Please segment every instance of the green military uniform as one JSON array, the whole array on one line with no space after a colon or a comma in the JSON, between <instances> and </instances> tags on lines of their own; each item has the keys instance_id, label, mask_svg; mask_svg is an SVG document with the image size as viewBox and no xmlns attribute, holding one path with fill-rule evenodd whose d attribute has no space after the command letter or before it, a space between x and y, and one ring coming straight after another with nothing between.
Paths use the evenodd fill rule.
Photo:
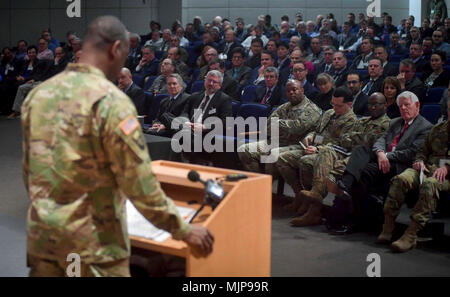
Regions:
<instances>
[{"instance_id":1,"label":"green military uniform","mask_svg":"<svg viewBox=\"0 0 450 297\"><path fill-rule=\"evenodd\" d=\"M280 173L288 184L289 184L297 194L302 188L301 184L306 187L311 184L311 179L305 178L302 177L302 184L297 173L299 168L303 177L304 170L306 175L310 170L312 173L312 167L317 154L310 155L306 155L300 145L296 145L296 149L281 153L281 154L276 165ZM325 144L337 142L338 139L352 128L356 120L356 116L352 110L350 110L344 115L337 117L333 109L326 111L322 116L319 126L316 128L315 132L310 133L306 137L312 136L314 140L315 145ZM304 166L300 169L301 164L308 166L307 168ZM319 142L319 138L324 138Z\"/></svg>"},{"instance_id":2,"label":"green military uniform","mask_svg":"<svg viewBox=\"0 0 450 297\"><path fill-rule=\"evenodd\" d=\"M315 128L319 121L321 113L321 109L313 103L305 96L301 103L294 106L289 102L282 105L275 110L269 118L268 123L268 137L270 137L271 125L277 119L279 127L279 147L269 150L267 140L262 140L255 142L242 145L238 150L238 154L241 161L246 169L255 172L261 172L260 165L261 155L268 155L273 154L277 156L281 153L286 151L298 149L298 141L305 137L305 135ZM275 174L274 164L268 163L266 165L265 172L271 174Z\"/></svg>"},{"instance_id":3,"label":"green military uniform","mask_svg":"<svg viewBox=\"0 0 450 297\"><path fill-rule=\"evenodd\" d=\"M375 119L368 117L360 118L349 132L345 134L333 144L337 145L344 148L350 153L355 146L362 145L371 148L376 140L388 129L390 118L385 114ZM319 151L313 165L312 191L320 194L322 198L326 196L327 190L323 183L323 178L327 177L331 174L336 175L342 175L348 162L349 157L342 153L336 151L329 145L324 146L320 146ZM301 167L306 167L310 165L307 163L303 164L303 157L300 161L302 162Z\"/></svg>"},{"instance_id":4,"label":"green military uniform","mask_svg":"<svg viewBox=\"0 0 450 297\"><path fill-rule=\"evenodd\" d=\"M79 253L83 267L89 271L81 271L81 275L129 275L127 260L130 255L130 244L127 231L125 199L130 199L139 211L156 226L172 233L174 239L184 239L191 227L180 218L173 201L166 197L151 169L149 153L139 124L136 118L136 110L130 99L107 79L98 68L82 64L69 64L64 72L43 83L29 93L22 108L23 142L24 154L23 175L27 191L31 199L27 222L27 251L32 268L31 275L63 275L67 265L66 258L69 253Z\"/></svg>"},{"instance_id":5,"label":"green military uniform","mask_svg":"<svg viewBox=\"0 0 450 297\"><path fill-rule=\"evenodd\" d=\"M411 168L394 177L391 181L388 197L385 203L384 210L385 213L395 218L399 214L400 208L405 198L406 193L412 190L419 188L419 199L414 208L411 215L411 220L423 227L430 218L431 212L435 210L437 198L439 198L439 191L449 191L450 187L449 179L450 175L448 175L444 183L440 183L432 176L435 171L444 164L450 165L450 149L448 146L450 139L448 135L448 121L437 124L433 127L428 135L422 148L417 154L414 163L422 160L428 170L424 172L424 176L422 184L420 184L420 173Z\"/></svg>"}]
</instances>

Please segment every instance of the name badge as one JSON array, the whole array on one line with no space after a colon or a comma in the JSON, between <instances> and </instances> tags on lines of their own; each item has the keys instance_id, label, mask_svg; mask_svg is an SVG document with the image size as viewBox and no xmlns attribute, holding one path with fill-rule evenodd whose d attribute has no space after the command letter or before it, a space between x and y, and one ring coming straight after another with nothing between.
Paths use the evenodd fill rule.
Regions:
<instances>
[{"instance_id":1,"label":"name badge","mask_svg":"<svg viewBox=\"0 0 450 297\"><path fill-rule=\"evenodd\" d=\"M320 135L316 135L314 139L315 146L316 145L321 145L323 143L324 137Z\"/></svg>"},{"instance_id":2,"label":"name badge","mask_svg":"<svg viewBox=\"0 0 450 297\"><path fill-rule=\"evenodd\" d=\"M211 115L211 114L215 114L216 113L216 109L214 108L210 110L209 110L208 114Z\"/></svg>"},{"instance_id":3,"label":"name badge","mask_svg":"<svg viewBox=\"0 0 450 297\"><path fill-rule=\"evenodd\" d=\"M440 168L447 164L450 165L450 159L440 159L439 164L439 166Z\"/></svg>"}]
</instances>

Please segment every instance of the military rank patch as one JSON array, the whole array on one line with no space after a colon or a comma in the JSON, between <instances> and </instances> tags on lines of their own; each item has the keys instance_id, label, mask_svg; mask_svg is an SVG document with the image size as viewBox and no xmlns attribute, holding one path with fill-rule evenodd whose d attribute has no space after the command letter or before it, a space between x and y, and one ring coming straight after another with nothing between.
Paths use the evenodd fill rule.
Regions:
<instances>
[{"instance_id":1,"label":"military rank patch","mask_svg":"<svg viewBox=\"0 0 450 297\"><path fill-rule=\"evenodd\" d=\"M119 124L119 126L122 132L127 136L129 135L139 127L139 123L135 116L133 115L131 115L128 117Z\"/></svg>"}]
</instances>

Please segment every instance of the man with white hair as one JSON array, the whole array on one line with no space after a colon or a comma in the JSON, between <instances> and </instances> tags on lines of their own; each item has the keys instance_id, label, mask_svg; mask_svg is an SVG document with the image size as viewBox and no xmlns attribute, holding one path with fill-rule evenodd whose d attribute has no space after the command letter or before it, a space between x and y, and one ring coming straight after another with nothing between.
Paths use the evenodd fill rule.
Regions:
<instances>
[{"instance_id":1,"label":"man with white hair","mask_svg":"<svg viewBox=\"0 0 450 297\"><path fill-rule=\"evenodd\" d=\"M436 209L437 199L439 196L438 192L448 192L450 189L449 174L450 170L450 150L448 149L449 135L449 119L434 126L426 138L425 143L415 157L412 168L407 169L392 179L389 193L384 208L384 213L385 221L382 232L378 238L378 242L389 244L392 238L392 234L395 227L395 220L405 199L406 194L411 191L419 189L419 198L410 216L411 222L408 228L400 239L392 243L391 247L394 251L401 252L405 252L415 247L417 243L417 232L424 227L431 217L431 213ZM447 107L447 114L450 114L450 108ZM421 174L423 174L423 180L421 180Z\"/></svg>"},{"instance_id":2,"label":"man with white hair","mask_svg":"<svg viewBox=\"0 0 450 297\"><path fill-rule=\"evenodd\" d=\"M337 199L353 202L354 206L353 220L346 223L339 232L346 233L354 231L359 215L360 204L363 199L367 199L369 189L377 185L381 188L388 183L395 176L412 166L416 154L423 145L425 138L432 126L425 118L419 115L420 105L418 97L413 93L409 91L404 91L397 98L397 105L399 106L401 117L391 120L389 128L375 143L371 149L362 146L358 146L353 149L348 163L341 179L334 182L330 182L328 186L329 190L337 195Z\"/></svg>"}]
</instances>

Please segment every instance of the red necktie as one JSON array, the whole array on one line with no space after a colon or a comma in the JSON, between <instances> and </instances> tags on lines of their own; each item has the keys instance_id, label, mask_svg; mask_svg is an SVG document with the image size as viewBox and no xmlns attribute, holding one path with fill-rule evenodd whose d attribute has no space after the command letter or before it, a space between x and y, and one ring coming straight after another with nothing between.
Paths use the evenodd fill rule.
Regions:
<instances>
[{"instance_id":1,"label":"red necktie","mask_svg":"<svg viewBox=\"0 0 450 297\"><path fill-rule=\"evenodd\" d=\"M267 99L269 99L271 95L271 89L268 89L267 93L266 94L263 98L261 102L261 104L266 104Z\"/></svg>"},{"instance_id":2,"label":"red necktie","mask_svg":"<svg viewBox=\"0 0 450 297\"><path fill-rule=\"evenodd\" d=\"M409 125L410 124L406 123L402 130L395 138L388 148L388 152L391 152L397 145L401 137L402 137L406 130L409 126Z\"/></svg>"}]
</instances>

